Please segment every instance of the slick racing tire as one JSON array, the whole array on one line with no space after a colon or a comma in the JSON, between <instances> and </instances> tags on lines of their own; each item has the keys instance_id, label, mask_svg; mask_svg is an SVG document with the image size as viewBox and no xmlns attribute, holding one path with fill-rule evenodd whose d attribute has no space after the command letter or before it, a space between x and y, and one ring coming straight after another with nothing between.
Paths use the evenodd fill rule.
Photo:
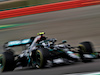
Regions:
<instances>
[{"instance_id":1,"label":"slick racing tire","mask_svg":"<svg viewBox=\"0 0 100 75\"><path fill-rule=\"evenodd\" d=\"M47 62L47 60L49 57L49 50L45 48L39 48L36 52L36 68L44 68Z\"/></svg>"},{"instance_id":2,"label":"slick racing tire","mask_svg":"<svg viewBox=\"0 0 100 75\"><path fill-rule=\"evenodd\" d=\"M92 62L94 60L92 58L88 58L84 57L84 54L89 54L94 53L94 51L93 44L91 42L85 41L87 42L83 42L79 44L79 49L80 47L79 52L81 58L83 63L84 62L87 63L88 62Z\"/></svg>"},{"instance_id":3,"label":"slick racing tire","mask_svg":"<svg viewBox=\"0 0 100 75\"><path fill-rule=\"evenodd\" d=\"M91 53L89 54L94 53L94 51L93 44L91 42L85 41L87 42L82 42L79 44L79 48L84 52L82 53Z\"/></svg>"},{"instance_id":4,"label":"slick racing tire","mask_svg":"<svg viewBox=\"0 0 100 75\"><path fill-rule=\"evenodd\" d=\"M1 72L12 71L14 70L15 66L13 53L11 52L5 52L2 54L0 54L0 60L1 68Z\"/></svg>"}]
</instances>

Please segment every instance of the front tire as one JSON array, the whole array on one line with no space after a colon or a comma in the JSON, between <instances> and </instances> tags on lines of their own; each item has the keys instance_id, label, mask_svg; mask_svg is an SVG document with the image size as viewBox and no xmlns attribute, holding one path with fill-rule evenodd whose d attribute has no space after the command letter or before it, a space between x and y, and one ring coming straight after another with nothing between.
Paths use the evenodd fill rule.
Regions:
<instances>
[{"instance_id":1,"label":"front tire","mask_svg":"<svg viewBox=\"0 0 100 75\"><path fill-rule=\"evenodd\" d=\"M1 72L12 71L14 70L15 66L13 53L11 52L4 52L4 53L0 55L1 65Z\"/></svg>"},{"instance_id":2,"label":"front tire","mask_svg":"<svg viewBox=\"0 0 100 75\"><path fill-rule=\"evenodd\" d=\"M49 50L45 48L41 48L37 50L36 53L36 67L39 68L44 68L47 62L47 60L49 57Z\"/></svg>"}]
</instances>

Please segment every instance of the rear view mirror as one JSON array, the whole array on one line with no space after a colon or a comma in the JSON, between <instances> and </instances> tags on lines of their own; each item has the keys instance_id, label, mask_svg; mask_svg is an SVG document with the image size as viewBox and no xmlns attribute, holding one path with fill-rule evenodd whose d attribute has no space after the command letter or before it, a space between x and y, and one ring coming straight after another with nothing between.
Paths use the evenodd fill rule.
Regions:
<instances>
[{"instance_id":1,"label":"rear view mirror","mask_svg":"<svg viewBox=\"0 0 100 75\"><path fill-rule=\"evenodd\" d=\"M65 40L63 40L62 43L67 43L67 41Z\"/></svg>"}]
</instances>

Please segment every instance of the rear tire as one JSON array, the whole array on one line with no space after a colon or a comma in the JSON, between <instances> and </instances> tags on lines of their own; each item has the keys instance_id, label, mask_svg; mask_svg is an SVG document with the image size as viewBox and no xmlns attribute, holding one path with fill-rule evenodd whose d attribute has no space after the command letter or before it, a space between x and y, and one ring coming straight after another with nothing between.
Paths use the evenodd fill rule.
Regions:
<instances>
[{"instance_id":1,"label":"rear tire","mask_svg":"<svg viewBox=\"0 0 100 75\"><path fill-rule=\"evenodd\" d=\"M85 59L84 54L88 53L87 54L95 53L94 52L93 44L91 42L85 41L87 42L83 42L79 44L79 49L80 47L79 53L82 60L82 62L88 63L86 62L92 62L93 61L92 58L86 58Z\"/></svg>"},{"instance_id":2,"label":"rear tire","mask_svg":"<svg viewBox=\"0 0 100 75\"><path fill-rule=\"evenodd\" d=\"M85 53L91 53L89 54L94 53L94 51L93 44L91 42L85 41L87 42L83 42L79 44L79 48Z\"/></svg>"}]
</instances>

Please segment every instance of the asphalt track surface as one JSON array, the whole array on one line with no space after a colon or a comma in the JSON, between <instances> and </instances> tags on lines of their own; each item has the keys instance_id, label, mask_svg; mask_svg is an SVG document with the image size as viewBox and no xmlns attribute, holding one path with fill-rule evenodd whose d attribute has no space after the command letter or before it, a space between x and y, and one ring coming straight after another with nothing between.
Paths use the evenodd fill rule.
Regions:
<instances>
[{"instance_id":1,"label":"asphalt track surface","mask_svg":"<svg viewBox=\"0 0 100 75\"><path fill-rule=\"evenodd\" d=\"M69 43L73 46L77 46L78 44L79 43L83 41L89 41L93 42L93 43L97 52L98 51L100 50L100 15L100 5L97 5L93 6L79 8L66 10L64 10L58 11L46 13L39 14L33 15L31 15L19 17L8 19L0 20L0 25L20 23L33 23L25 26L16 27L7 29L0 30L0 48L2 53L2 45L6 42L12 40L16 40L28 38L32 36L36 36L36 33L40 31L45 31L47 36L50 38L55 37L53 38L57 38L58 42L61 42L61 40L68 40L68 44ZM49 68L43 69L18 69L12 72L2 73L0 75L35 75L60 75L73 73L84 72L93 72L100 71L100 59L97 59L93 61L95 62L89 63L81 63L81 62L71 65L61 66Z\"/></svg>"}]
</instances>

